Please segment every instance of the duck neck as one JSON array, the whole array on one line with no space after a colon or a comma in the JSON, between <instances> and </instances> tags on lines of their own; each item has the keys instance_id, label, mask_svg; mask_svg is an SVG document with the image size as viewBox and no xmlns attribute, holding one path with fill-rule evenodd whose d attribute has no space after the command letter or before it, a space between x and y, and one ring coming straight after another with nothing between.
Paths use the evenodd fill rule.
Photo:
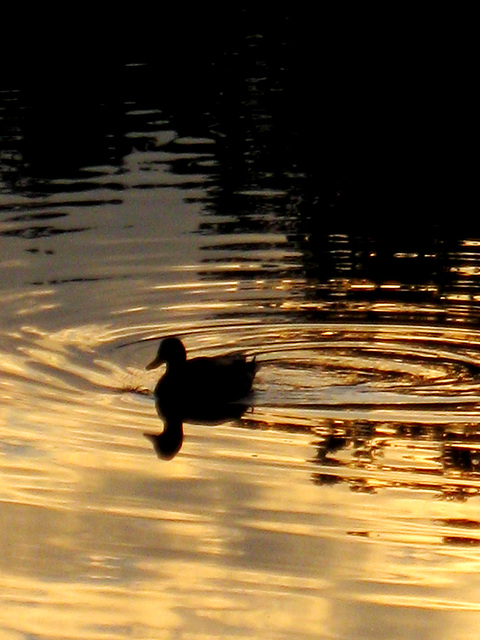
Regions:
<instances>
[{"instance_id":1,"label":"duck neck","mask_svg":"<svg viewBox=\"0 0 480 640\"><path fill-rule=\"evenodd\" d=\"M177 374L182 372L185 366L186 362L186 358L177 358L166 363L166 374Z\"/></svg>"}]
</instances>

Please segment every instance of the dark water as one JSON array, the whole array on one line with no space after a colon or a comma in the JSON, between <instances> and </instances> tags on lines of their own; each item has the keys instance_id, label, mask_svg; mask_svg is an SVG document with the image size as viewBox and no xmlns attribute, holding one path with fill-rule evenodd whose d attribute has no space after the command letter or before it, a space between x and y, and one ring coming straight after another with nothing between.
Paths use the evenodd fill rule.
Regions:
<instances>
[{"instance_id":1,"label":"dark water","mask_svg":"<svg viewBox=\"0 0 480 640\"><path fill-rule=\"evenodd\" d=\"M362 82L347 90L335 74L322 79L320 97L299 53L297 34L287 19L281 30L241 28L232 40L219 38L202 49L193 40L191 57L78 67L64 74L58 66L39 79L34 70L17 69L4 79L0 97L0 210L1 364L0 447L1 637L9 640L51 638L323 638L327 639L468 638L478 628L480 545L479 313L480 233L457 197L454 171L446 181L436 171L442 163L427 140L431 161L421 165L416 147L407 166L401 153L415 137L413 111L398 129L387 109L379 120L370 110L381 92L363 91L371 100L350 108L349 91L358 97ZM145 371L161 335L181 334L191 356L242 350L260 362L252 406L242 416L216 425L186 423L183 447L169 463L158 459L143 433L162 431L151 393L158 373Z\"/></svg>"}]
</instances>

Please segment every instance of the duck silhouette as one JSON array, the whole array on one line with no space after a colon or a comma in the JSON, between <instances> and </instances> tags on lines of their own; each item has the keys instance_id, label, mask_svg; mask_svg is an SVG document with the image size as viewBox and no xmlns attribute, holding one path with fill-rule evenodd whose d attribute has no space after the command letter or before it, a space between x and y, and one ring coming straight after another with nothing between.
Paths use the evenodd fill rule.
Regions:
<instances>
[{"instance_id":1,"label":"duck silhouette","mask_svg":"<svg viewBox=\"0 0 480 640\"><path fill-rule=\"evenodd\" d=\"M239 418L249 406L248 395L251 390L257 367L255 357L248 361L245 355L237 354L209 357L198 357L188 360L185 348L181 340L175 337L169 337L161 340L156 357L146 368L150 370L166 363L166 371L155 386L154 393L157 412L165 427L161 434L147 433L143 434L151 441L158 456L165 459L171 459L177 454L183 444L183 421L205 424L219 424L227 420Z\"/></svg>"}]
</instances>

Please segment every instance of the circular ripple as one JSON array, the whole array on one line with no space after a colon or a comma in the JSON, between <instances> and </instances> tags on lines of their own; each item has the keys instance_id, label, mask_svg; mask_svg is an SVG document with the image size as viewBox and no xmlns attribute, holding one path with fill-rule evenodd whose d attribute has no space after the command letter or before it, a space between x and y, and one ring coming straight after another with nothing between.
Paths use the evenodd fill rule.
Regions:
<instances>
[{"instance_id":1,"label":"circular ripple","mask_svg":"<svg viewBox=\"0 0 480 640\"><path fill-rule=\"evenodd\" d=\"M184 340L190 357L240 351L256 356L259 363L256 404L260 406L305 407L316 408L349 406L432 405L452 406L477 402L477 376L480 366L476 351L480 338L476 332L399 326L271 323L219 321L208 325L111 327L95 325L75 327L48 334L29 327L8 337L14 348L2 358L2 378L12 376L39 387L40 392L84 391L88 389L126 391L151 387L156 374L146 374L144 367L157 347L156 343L161 337L175 333Z\"/></svg>"}]
</instances>

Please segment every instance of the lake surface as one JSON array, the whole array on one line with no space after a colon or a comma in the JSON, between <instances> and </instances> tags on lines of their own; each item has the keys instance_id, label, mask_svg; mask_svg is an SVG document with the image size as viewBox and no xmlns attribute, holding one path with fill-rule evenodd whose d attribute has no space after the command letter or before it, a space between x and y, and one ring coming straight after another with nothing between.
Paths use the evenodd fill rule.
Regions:
<instances>
[{"instance_id":1,"label":"lake surface","mask_svg":"<svg viewBox=\"0 0 480 640\"><path fill-rule=\"evenodd\" d=\"M401 198L384 170L345 167L336 134L322 120L315 131L313 112L299 119L298 90L286 66L290 43L246 32L242 38L189 62L189 70L134 63L62 76L54 71L40 83L33 73L5 79L0 95L0 287L2 302L0 325L0 637L7 640L236 639L464 640L475 634L480 622L480 280L480 233L463 225L431 223L430 210L406 177ZM243 351L260 362L251 405L241 416L216 424L185 423L183 447L171 461L159 460L144 433L161 433L152 393L160 371L145 371L163 335L181 335L191 356ZM347 140L349 129L339 115L338 126Z\"/></svg>"}]
</instances>

